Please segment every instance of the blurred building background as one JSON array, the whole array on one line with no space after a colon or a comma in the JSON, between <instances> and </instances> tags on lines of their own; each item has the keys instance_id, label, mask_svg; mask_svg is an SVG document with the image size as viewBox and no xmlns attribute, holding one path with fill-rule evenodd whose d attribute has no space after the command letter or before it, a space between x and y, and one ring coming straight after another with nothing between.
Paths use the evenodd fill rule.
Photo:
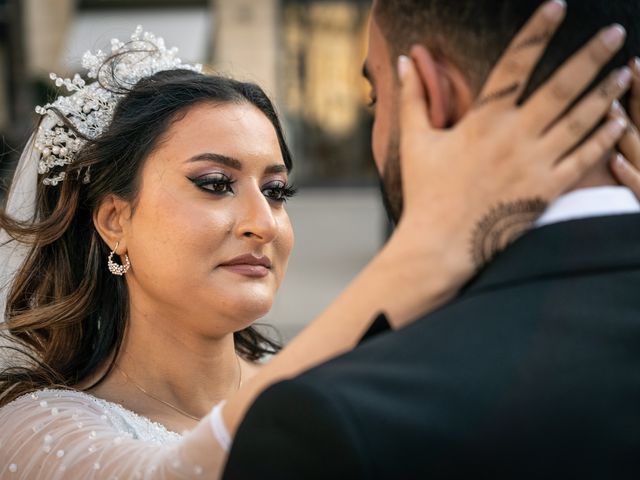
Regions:
<instances>
[{"instance_id":1,"label":"blurred building background","mask_svg":"<svg viewBox=\"0 0 640 480\"><path fill-rule=\"evenodd\" d=\"M0 0L0 134L3 140L0 149L0 198L4 197L12 169L35 122L34 106L56 97L48 73L68 74L79 70L79 58L87 49L107 48L111 37L127 38L138 24L164 38L168 46L179 46L183 61L204 63L210 70L259 83L273 98L281 114L295 159L294 180L301 193L287 205L296 233L296 244L287 277L267 322L273 324L287 340L323 309L367 262L383 242L387 226L379 196L377 182L370 151L371 116L366 107L368 90L359 73L366 53L366 24L370 0Z\"/></svg>"}]
</instances>

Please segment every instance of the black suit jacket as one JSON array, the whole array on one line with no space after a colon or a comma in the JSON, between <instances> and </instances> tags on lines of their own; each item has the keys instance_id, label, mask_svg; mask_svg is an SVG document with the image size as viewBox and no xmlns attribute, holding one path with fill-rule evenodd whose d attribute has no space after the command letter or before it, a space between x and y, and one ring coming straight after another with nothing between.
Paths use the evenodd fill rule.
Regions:
<instances>
[{"instance_id":1,"label":"black suit jacket","mask_svg":"<svg viewBox=\"0 0 640 480\"><path fill-rule=\"evenodd\" d=\"M531 231L495 259L452 303L399 331L379 334L355 350L291 380L272 386L258 398L238 430L226 469L224 479L331 479L620 478L640 478L640 215L633 214L564 222Z\"/></svg>"}]
</instances>

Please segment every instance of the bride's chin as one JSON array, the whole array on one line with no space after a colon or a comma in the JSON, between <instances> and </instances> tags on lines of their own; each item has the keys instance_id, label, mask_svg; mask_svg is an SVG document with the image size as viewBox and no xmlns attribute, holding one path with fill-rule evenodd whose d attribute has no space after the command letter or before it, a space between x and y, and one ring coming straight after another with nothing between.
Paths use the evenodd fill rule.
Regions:
<instances>
[{"instance_id":1,"label":"bride's chin","mask_svg":"<svg viewBox=\"0 0 640 480\"><path fill-rule=\"evenodd\" d=\"M255 322L266 316L272 308L273 299L258 301L256 299L252 299L252 301L239 302L236 309L232 314L234 318L234 326L239 326L239 330L248 327Z\"/></svg>"}]
</instances>

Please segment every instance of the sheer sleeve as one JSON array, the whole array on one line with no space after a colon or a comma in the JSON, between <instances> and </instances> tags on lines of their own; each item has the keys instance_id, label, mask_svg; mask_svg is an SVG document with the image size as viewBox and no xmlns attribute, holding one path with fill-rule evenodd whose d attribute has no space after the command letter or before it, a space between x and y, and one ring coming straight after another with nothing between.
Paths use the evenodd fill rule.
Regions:
<instances>
[{"instance_id":1,"label":"sheer sleeve","mask_svg":"<svg viewBox=\"0 0 640 480\"><path fill-rule=\"evenodd\" d=\"M179 440L168 445L133 438L131 434L119 429L100 406L79 398L63 395L29 395L21 398L0 409L0 479L61 479L72 478L95 479L149 479L218 478L226 455L213 437L208 416L198 426Z\"/></svg>"}]
</instances>

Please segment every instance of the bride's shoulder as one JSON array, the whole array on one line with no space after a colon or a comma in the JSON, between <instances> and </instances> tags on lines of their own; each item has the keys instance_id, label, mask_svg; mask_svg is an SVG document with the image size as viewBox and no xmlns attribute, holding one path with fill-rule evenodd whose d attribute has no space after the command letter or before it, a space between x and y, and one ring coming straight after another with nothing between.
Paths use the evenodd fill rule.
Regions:
<instances>
[{"instance_id":1,"label":"bride's shoulder","mask_svg":"<svg viewBox=\"0 0 640 480\"><path fill-rule=\"evenodd\" d=\"M92 464L99 465L99 458L90 454L101 455L111 447L115 448L134 438L133 433L129 432L107 404L99 399L81 391L69 390L43 389L20 396L0 409L0 479L11 473L15 473L19 479L44 478L62 478L59 470L69 468L68 475L63 478L88 478ZM82 474L70 474L72 466L75 469L84 469ZM50 474L41 475L43 471ZM74 463L68 463L72 459Z\"/></svg>"},{"instance_id":2,"label":"bride's shoulder","mask_svg":"<svg viewBox=\"0 0 640 480\"><path fill-rule=\"evenodd\" d=\"M181 434L167 430L164 426L129 410L119 404L111 402L82 391L72 390L42 389L22 396L0 408L0 423L3 427L0 431L0 445L4 436L19 432L23 434L31 432L45 436L53 431L63 431L88 432L93 436L97 432L103 437L114 435L119 437L144 440L156 443L167 444L181 440Z\"/></svg>"},{"instance_id":3,"label":"bride's shoulder","mask_svg":"<svg viewBox=\"0 0 640 480\"><path fill-rule=\"evenodd\" d=\"M100 411L100 407L98 399L80 391L67 389L41 389L23 395L17 398L0 408L0 417L5 417L13 415L19 412L29 412L30 416L41 414L56 416L63 410L74 409L80 409L84 412L89 412L96 413Z\"/></svg>"}]
</instances>

